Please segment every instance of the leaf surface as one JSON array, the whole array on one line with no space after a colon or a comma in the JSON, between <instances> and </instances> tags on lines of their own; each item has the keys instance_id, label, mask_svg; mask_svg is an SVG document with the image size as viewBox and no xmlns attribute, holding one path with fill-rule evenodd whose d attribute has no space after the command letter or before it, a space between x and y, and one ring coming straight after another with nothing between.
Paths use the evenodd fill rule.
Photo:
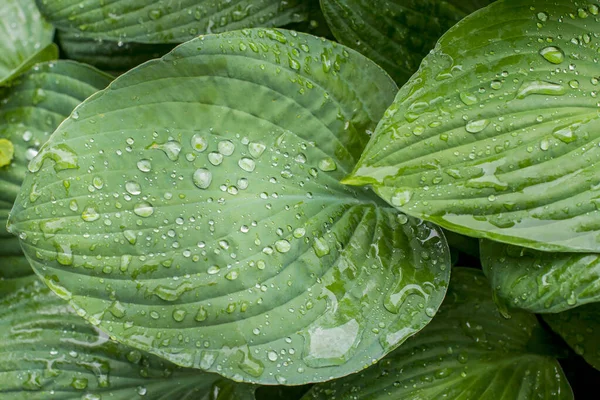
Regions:
<instances>
[{"instance_id":1,"label":"leaf surface","mask_svg":"<svg viewBox=\"0 0 600 400\"><path fill-rule=\"evenodd\" d=\"M253 400L252 387L227 381L216 375L188 369L182 369L164 360L114 342L107 335L78 316L71 307L53 293L35 275L18 279L0 281L0 333L3 339L0 343L0 396L4 399L74 399L97 400L107 398L118 400L126 400L137 397L153 400L165 399L224 400ZM209 397L220 392L222 397Z\"/></svg>"},{"instance_id":2,"label":"leaf surface","mask_svg":"<svg viewBox=\"0 0 600 400\"><path fill-rule=\"evenodd\" d=\"M321 0L321 6L328 23L338 41L364 54L386 70L396 81L399 85L405 83L417 70L422 59L434 46L439 37L451 27L469 14L490 3L490 0L451 0L447 1L433 0L387 0L375 2L371 0Z\"/></svg>"},{"instance_id":3,"label":"leaf surface","mask_svg":"<svg viewBox=\"0 0 600 400\"><path fill-rule=\"evenodd\" d=\"M549 253L490 241L481 240L481 258L483 269L491 284L494 289L496 298L501 307L520 308L535 313L554 313L564 311L587 303L600 301L600 255L593 253Z\"/></svg>"},{"instance_id":4,"label":"leaf surface","mask_svg":"<svg viewBox=\"0 0 600 400\"><path fill-rule=\"evenodd\" d=\"M0 168L0 255L20 255L20 247L16 239L6 231L6 227L8 216L26 173L28 163L38 152L50 135L78 104L98 90L105 88L112 78L89 66L69 61L58 61L38 65L12 82L11 86L0 90L0 143L8 143L12 150L12 156L7 164ZM35 189L31 194L34 198L39 194Z\"/></svg>"},{"instance_id":5,"label":"leaf surface","mask_svg":"<svg viewBox=\"0 0 600 400\"><path fill-rule=\"evenodd\" d=\"M35 4L34 0L3 0L0 4L0 49L0 86L5 85L11 79L35 63L58 58L58 52L56 46L52 44L54 29L50 24L43 19Z\"/></svg>"},{"instance_id":6,"label":"leaf surface","mask_svg":"<svg viewBox=\"0 0 600 400\"><path fill-rule=\"evenodd\" d=\"M21 243L33 266L53 289L93 322L127 344L160 355L180 365L210 370L238 380L272 384L301 384L345 375L367 367L427 324L444 297L449 275L449 255L443 233L432 225L400 214L366 191L343 186L338 181L352 169L376 123L392 99L397 87L379 67L359 54L340 45L308 35L269 29L256 29L202 37L186 43L159 60L149 62L119 77L104 91L85 101L60 127L29 166L31 171L11 215L12 231L27 236ZM42 195L34 201L28 197L36 183Z\"/></svg>"},{"instance_id":7,"label":"leaf surface","mask_svg":"<svg viewBox=\"0 0 600 400\"><path fill-rule=\"evenodd\" d=\"M593 39L600 29L597 5L580 8L574 0L560 0L550 5L544 0L509 0L497 2L470 15L448 31L424 60L419 70L402 89L378 126L361 160L345 184L371 184L382 198L408 214L433 222L458 233L547 251L596 252L600 249L599 240L600 212L597 208L600 183L600 122L597 97L598 84L597 67L598 41Z\"/></svg>"},{"instance_id":8,"label":"leaf surface","mask_svg":"<svg viewBox=\"0 0 600 400\"><path fill-rule=\"evenodd\" d=\"M552 356L552 351L543 345L546 334L534 315L520 311L515 312L510 319L502 318L492 300L491 289L481 271L467 268L453 268L451 282L447 296L439 312L429 325L376 365L363 372L339 380L316 385L303 399L351 400L410 399L503 400L554 399L573 399L572 391L558 362Z\"/></svg>"},{"instance_id":9,"label":"leaf surface","mask_svg":"<svg viewBox=\"0 0 600 400\"><path fill-rule=\"evenodd\" d=\"M308 12L307 2L303 0L182 0L175 1L119 0L110 1L98 0L69 0L55 1L37 0L38 6L45 17L60 30L76 33L82 37L126 42L149 43L182 43L201 34L217 33L255 27L273 27L306 20Z\"/></svg>"},{"instance_id":10,"label":"leaf surface","mask_svg":"<svg viewBox=\"0 0 600 400\"><path fill-rule=\"evenodd\" d=\"M600 329L600 303L587 304L564 312L553 314L544 314L543 318L555 332L562 336L569 345L577 354L581 356L591 365L596 369L600 371L600 343L597 333Z\"/></svg>"}]
</instances>

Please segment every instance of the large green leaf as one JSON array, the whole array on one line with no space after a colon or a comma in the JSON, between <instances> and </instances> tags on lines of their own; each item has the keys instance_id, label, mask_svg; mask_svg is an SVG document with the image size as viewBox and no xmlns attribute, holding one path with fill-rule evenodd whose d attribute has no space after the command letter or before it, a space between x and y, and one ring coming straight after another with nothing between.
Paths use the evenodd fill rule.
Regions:
<instances>
[{"instance_id":1,"label":"large green leaf","mask_svg":"<svg viewBox=\"0 0 600 400\"><path fill-rule=\"evenodd\" d=\"M573 0L559 0L550 5L545 0L507 0L494 3L464 19L443 36L432 53L425 58L419 70L401 90L380 124L354 172L345 182L352 184L371 184L382 197L408 214L428 220L459 233L549 251L595 252L600 250L599 238L600 212L597 208L600 184L600 133L596 93L598 89L597 69L598 41L593 39L600 29L597 19L598 7L592 5L581 8Z\"/></svg>"},{"instance_id":2,"label":"large green leaf","mask_svg":"<svg viewBox=\"0 0 600 400\"><path fill-rule=\"evenodd\" d=\"M363 0L321 0L322 9L335 37L342 43L355 49L373 60L382 67L400 84L406 82L417 69L422 59L433 47L442 34L464 17L491 2L491 0L389 0L382 1Z\"/></svg>"},{"instance_id":3,"label":"large green leaf","mask_svg":"<svg viewBox=\"0 0 600 400\"><path fill-rule=\"evenodd\" d=\"M184 44L160 60L151 61L119 77L107 89L87 100L62 124L32 163L24 188L11 214L12 232L25 236L22 245L34 268L58 294L69 300L87 319L129 345L158 354L178 364L211 370L235 379L255 382L299 384L329 379L360 370L387 353L428 323L444 297L449 274L449 254L442 232L434 226L398 213L365 190L346 187L337 181L352 169L377 121L393 98L396 86L379 67L356 52L326 40L289 31L253 29L203 37Z\"/></svg>"},{"instance_id":4,"label":"large green leaf","mask_svg":"<svg viewBox=\"0 0 600 400\"><path fill-rule=\"evenodd\" d=\"M143 0L36 0L43 15L59 29L75 33L87 38L127 42L150 43L180 43L191 39L201 34L210 34L246 28L281 26L291 22L299 22L307 19L308 3L303 0L181 0L174 1L164 0L153 1Z\"/></svg>"},{"instance_id":5,"label":"large green leaf","mask_svg":"<svg viewBox=\"0 0 600 400\"><path fill-rule=\"evenodd\" d=\"M564 253L549 253L490 241L481 240L481 259L483 268L494 290L497 302L503 307L521 308L535 313L557 313L587 303L600 301L600 254Z\"/></svg>"},{"instance_id":6,"label":"large green leaf","mask_svg":"<svg viewBox=\"0 0 600 400\"><path fill-rule=\"evenodd\" d=\"M252 387L226 381L216 375L189 369L182 369L164 360L114 342L104 333L81 318L61 299L54 294L34 276L0 282L0 387L0 396L3 400L22 399L73 399L98 400L103 399L126 400L139 397L151 400L160 399L218 399L210 396L221 391L230 391L218 400L253 400Z\"/></svg>"},{"instance_id":7,"label":"large green leaf","mask_svg":"<svg viewBox=\"0 0 600 400\"><path fill-rule=\"evenodd\" d=\"M97 70L88 66L69 61L58 61L38 65L12 82L10 87L0 90L0 139L11 143L14 153L10 163L0 169L0 255L20 255L20 247L16 239L6 232L6 225L9 213L27 171L27 164L38 152L39 148L44 144L50 135L78 104L97 91L106 87L111 78Z\"/></svg>"},{"instance_id":8,"label":"large green leaf","mask_svg":"<svg viewBox=\"0 0 600 400\"><path fill-rule=\"evenodd\" d=\"M144 62L154 58L159 58L173 49L174 44L151 44L128 42L110 41L99 39L93 39L82 37L78 34L66 32L57 32L58 40L65 57L92 65L102 70L120 73L124 72Z\"/></svg>"},{"instance_id":9,"label":"large green leaf","mask_svg":"<svg viewBox=\"0 0 600 400\"><path fill-rule=\"evenodd\" d=\"M543 317L553 330L563 337L576 353L583 357L586 361L596 369L600 370L600 340L598 336L600 329L600 303L595 303L582 306L563 312L556 314L545 314Z\"/></svg>"},{"instance_id":10,"label":"large green leaf","mask_svg":"<svg viewBox=\"0 0 600 400\"><path fill-rule=\"evenodd\" d=\"M503 319L492 300L490 287L480 270L454 267L448 294L438 314L428 326L376 365L361 373L335 381L317 385L303 399L351 400L408 399L497 400L573 399L572 391L558 362L552 356L552 347L544 345L547 333L543 330L534 315L520 311L515 312L510 319Z\"/></svg>"},{"instance_id":11,"label":"large green leaf","mask_svg":"<svg viewBox=\"0 0 600 400\"><path fill-rule=\"evenodd\" d=\"M35 4L35 0L1 0L0 5L0 85L6 84L11 79L28 68L35 63L58 58L58 52L56 46L52 44L54 28L43 19Z\"/></svg>"}]
</instances>

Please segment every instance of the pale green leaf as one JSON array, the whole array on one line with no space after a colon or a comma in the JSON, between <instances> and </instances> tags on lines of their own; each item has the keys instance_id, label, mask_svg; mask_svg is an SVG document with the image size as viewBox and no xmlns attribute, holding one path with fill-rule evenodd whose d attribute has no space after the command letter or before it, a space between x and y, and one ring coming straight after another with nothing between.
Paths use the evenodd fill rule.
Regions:
<instances>
[{"instance_id":1,"label":"pale green leaf","mask_svg":"<svg viewBox=\"0 0 600 400\"><path fill-rule=\"evenodd\" d=\"M1 0L0 5L0 86L5 84L17 75L36 63L57 58L58 54L57 48L52 43L54 28L42 18L33 0Z\"/></svg>"},{"instance_id":2,"label":"pale green leaf","mask_svg":"<svg viewBox=\"0 0 600 400\"><path fill-rule=\"evenodd\" d=\"M224 380L217 375L188 369L183 369L149 354L138 351L112 341L109 336L80 317L61 299L54 294L34 276L0 282L0 392L2 400L32 399L55 400L70 399L99 400L103 399L126 400L137 398L152 400L166 399L221 400L251 400L253 388Z\"/></svg>"},{"instance_id":3,"label":"pale green leaf","mask_svg":"<svg viewBox=\"0 0 600 400\"><path fill-rule=\"evenodd\" d=\"M400 84L406 82L416 71L422 59L433 47L442 34L464 17L491 2L491 0L387 0L380 1L365 0L321 0L322 9L335 37L342 43L360 52L373 60L382 67Z\"/></svg>"},{"instance_id":4,"label":"pale green leaf","mask_svg":"<svg viewBox=\"0 0 600 400\"><path fill-rule=\"evenodd\" d=\"M481 240L481 260L484 271L490 281L495 293L497 302L503 307L520 308L536 313L555 313L576 307L583 304L600 301L600 255L592 253L549 253L490 241Z\"/></svg>"},{"instance_id":5,"label":"pale green leaf","mask_svg":"<svg viewBox=\"0 0 600 400\"><path fill-rule=\"evenodd\" d=\"M351 184L370 184L387 201L408 214L425 219L462 234L548 251L595 252L600 250L599 236L600 212L597 208L600 184L600 120L598 112L598 57L599 43L594 37L600 30L597 5L584 6L573 0L557 0L550 5L546 0L507 0L496 2L462 20L442 37L431 54L425 58L419 70L399 92L394 103L387 111L353 173L345 182Z\"/></svg>"},{"instance_id":6,"label":"pale green leaf","mask_svg":"<svg viewBox=\"0 0 600 400\"><path fill-rule=\"evenodd\" d=\"M480 270L453 267L451 282L446 299L433 321L420 332L376 365L363 372L335 381L317 385L302 400L378 400L391 399L414 400L444 399L461 400L526 400L573 399L573 393L557 360L552 357L553 347L545 344L546 334L534 315L521 311L516 311L509 320L501 316L492 300L491 289Z\"/></svg>"},{"instance_id":7,"label":"pale green leaf","mask_svg":"<svg viewBox=\"0 0 600 400\"><path fill-rule=\"evenodd\" d=\"M149 43L181 43L202 34L218 33L246 28L282 26L291 22L299 22L307 19L308 7L306 0L179 0L175 1L121 0L106 1L102 0L36 0L43 15L56 27L61 30L76 33L82 37L126 42Z\"/></svg>"},{"instance_id":8,"label":"pale green leaf","mask_svg":"<svg viewBox=\"0 0 600 400\"><path fill-rule=\"evenodd\" d=\"M338 181L352 169L368 139L368 135L392 100L397 87L379 67L359 54L340 45L305 34L269 29L256 29L208 36L190 41L159 60L149 62L119 77L105 90L88 99L64 122L30 165L30 173L11 215L12 232L26 236L22 244L33 266L53 290L72 303L88 319L124 343L160 355L180 365L206 369L239 380L272 384L301 384L346 375L369 366L427 324L443 299L449 276L449 253L442 232L431 225L396 212L365 190L346 187ZM42 196L29 199L35 184Z\"/></svg>"}]
</instances>

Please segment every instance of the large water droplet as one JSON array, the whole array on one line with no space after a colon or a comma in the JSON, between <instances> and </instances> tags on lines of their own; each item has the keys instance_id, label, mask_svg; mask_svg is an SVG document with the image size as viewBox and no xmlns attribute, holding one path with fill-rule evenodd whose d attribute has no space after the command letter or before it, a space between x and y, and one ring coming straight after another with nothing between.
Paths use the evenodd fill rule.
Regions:
<instances>
[{"instance_id":1,"label":"large water droplet","mask_svg":"<svg viewBox=\"0 0 600 400\"><path fill-rule=\"evenodd\" d=\"M314 250L316 255L320 258L330 254L330 247L328 243L324 238L320 237L316 237L313 242L312 246Z\"/></svg>"},{"instance_id":2,"label":"large water droplet","mask_svg":"<svg viewBox=\"0 0 600 400\"><path fill-rule=\"evenodd\" d=\"M206 139L202 136L198 134L196 134L192 136L191 141L191 145L194 150L198 152L204 152L208 147L208 143Z\"/></svg>"},{"instance_id":3,"label":"large water droplet","mask_svg":"<svg viewBox=\"0 0 600 400\"><path fill-rule=\"evenodd\" d=\"M198 188L203 189L207 189L210 185L212 181L212 174L209 170L204 168L200 168L195 171L193 175L193 182Z\"/></svg>"},{"instance_id":4,"label":"large water droplet","mask_svg":"<svg viewBox=\"0 0 600 400\"><path fill-rule=\"evenodd\" d=\"M137 166L140 171L143 172L150 172L152 167L151 161L147 159L142 159L137 162Z\"/></svg>"},{"instance_id":5,"label":"large water droplet","mask_svg":"<svg viewBox=\"0 0 600 400\"><path fill-rule=\"evenodd\" d=\"M524 81L520 87L515 98L519 99L523 99L528 96L533 94L550 95L558 96L562 95L566 93L566 89L563 85L555 83L544 81L538 80L533 81Z\"/></svg>"},{"instance_id":6,"label":"large water droplet","mask_svg":"<svg viewBox=\"0 0 600 400\"><path fill-rule=\"evenodd\" d=\"M484 130L490 123L490 121L486 119L482 119L480 120L473 120L468 122L465 127L466 131L470 133L478 133Z\"/></svg>"},{"instance_id":7,"label":"large water droplet","mask_svg":"<svg viewBox=\"0 0 600 400\"><path fill-rule=\"evenodd\" d=\"M254 160L253 160L249 158L243 158L238 161L238 163L239 167L243 170L247 172L253 172L256 166Z\"/></svg>"},{"instance_id":8,"label":"large water droplet","mask_svg":"<svg viewBox=\"0 0 600 400\"><path fill-rule=\"evenodd\" d=\"M235 150L235 146L234 143L229 140L223 140L218 143L218 151L225 156L229 156L233 154Z\"/></svg>"},{"instance_id":9,"label":"large water droplet","mask_svg":"<svg viewBox=\"0 0 600 400\"><path fill-rule=\"evenodd\" d=\"M337 168L337 164L332 158L328 157L321 159L318 163L318 167L321 171L328 172L335 171Z\"/></svg>"},{"instance_id":10,"label":"large water droplet","mask_svg":"<svg viewBox=\"0 0 600 400\"><path fill-rule=\"evenodd\" d=\"M125 184L125 188L128 193L132 195L137 195L141 194L141 187L138 182L130 181Z\"/></svg>"},{"instance_id":11,"label":"large water droplet","mask_svg":"<svg viewBox=\"0 0 600 400\"><path fill-rule=\"evenodd\" d=\"M563 62L565 57L564 54L562 50L554 46L549 46L540 50L540 55L545 59L551 63L555 64L559 64Z\"/></svg>"},{"instance_id":12,"label":"large water droplet","mask_svg":"<svg viewBox=\"0 0 600 400\"><path fill-rule=\"evenodd\" d=\"M135 214L141 217L149 217L154 213L154 209L152 205L150 203L146 202L140 202L135 205L133 210Z\"/></svg>"},{"instance_id":13,"label":"large water droplet","mask_svg":"<svg viewBox=\"0 0 600 400\"><path fill-rule=\"evenodd\" d=\"M162 150L167 156L169 160L173 161L177 161L182 147L178 141L171 140L162 144L154 143L148 148Z\"/></svg>"}]
</instances>

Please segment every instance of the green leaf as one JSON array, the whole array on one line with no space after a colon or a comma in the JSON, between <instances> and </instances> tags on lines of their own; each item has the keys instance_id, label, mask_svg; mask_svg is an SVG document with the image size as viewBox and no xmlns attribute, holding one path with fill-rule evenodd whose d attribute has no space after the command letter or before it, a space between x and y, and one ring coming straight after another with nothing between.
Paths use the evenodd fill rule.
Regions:
<instances>
[{"instance_id":1,"label":"green leaf","mask_svg":"<svg viewBox=\"0 0 600 400\"><path fill-rule=\"evenodd\" d=\"M0 255L20 255L20 247L16 240L6 232L6 225L9 213L27 171L27 164L38 152L50 135L78 104L98 90L106 87L112 78L89 66L69 61L58 61L38 65L12 82L10 87L0 90L0 144L8 142L13 149L13 156L9 165L0 168ZM39 194L36 189L31 192L34 197Z\"/></svg>"},{"instance_id":2,"label":"green leaf","mask_svg":"<svg viewBox=\"0 0 600 400\"><path fill-rule=\"evenodd\" d=\"M426 325L444 297L449 275L449 254L443 235L437 227L398 213L365 190L346 187L338 181L352 169L368 139L368 135L392 100L397 87L378 66L359 54L340 45L305 34L269 29L254 29L204 37L190 41L159 60L149 62L119 77L104 91L87 100L65 121L30 165L31 172L11 215L12 232L27 235L22 244L33 266L56 292L76 306L86 318L126 344L160 355L180 365L206 369L239 380L272 384L299 384L330 379L363 369ZM28 197L36 184L42 196L32 201Z\"/></svg>"},{"instance_id":3,"label":"green leaf","mask_svg":"<svg viewBox=\"0 0 600 400\"><path fill-rule=\"evenodd\" d=\"M33 274L33 271L26 258L21 254L19 243L14 241L16 255L2 255L0 258L0 282L4 279L12 279L19 278Z\"/></svg>"},{"instance_id":4,"label":"green leaf","mask_svg":"<svg viewBox=\"0 0 600 400\"><path fill-rule=\"evenodd\" d=\"M494 289L497 302L502 307L520 308L535 313L555 313L570 309L587 303L600 301L600 254L564 253L549 253L490 241L481 240L481 258L483 269L491 284Z\"/></svg>"},{"instance_id":5,"label":"green leaf","mask_svg":"<svg viewBox=\"0 0 600 400\"><path fill-rule=\"evenodd\" d=\"M467 268L453 268L451 282L446 298L438 314L428 326L376 365L361 373L335 381L317 385L305 396L305 400L326 399L347 400L404 399L509 400L548 399L573 399L572 391L558 362L551 355L552 349L541 346L547 335L534 315L520 311L515 312L510 319L503 319L492 300L491 290L481 271Z\"/></svg>"},{"instance_id":6,"label":"green leaf","mask_svg":"<svg viewBox=\"0 0 600 400\"><path fill-rule=\"evenodd\" d=\"M89 39L73 33L65 32L58 32L58 40L65 57L70 59L89 64L106 71L121 73L130 69L148 60L160 57L172 50L174 46L173 44L150 44Z\"/></svg>"},{"instance_id":7,"label":"green leaf","mask_svg":"<svg viewBox=\"0 0 600 400\"><path fill-rule=\"evenodd\" d=\"M421 60L433 47L442 34L467 15L489 4L492 0L389 0L373 2L372 0L321 0L321 6L329 25L338 41L360 52L374 61L388 72L398 84L403 84L416 72Z\"/></svg>"},{"instance_id":8,"label":"green leaf","mask_svg":"<svg viewBox=\"0 0 600 400\"><path fill-rule=\"evenodd\" d=\"M476 239L458 234L454 232L446 230L443 230L445 236L447 240L450 247L459 250L459 251L475 258L479 259L480 255L479 246L479 241Z\"/></svg>"},{"instance_id":9,"label":"green leaf","mask_svg":"<svg viewBox=\"0 0 600 400\"><path fill-rule=\"evenodd\" d=\"M581 356L591 365L598 370L600 370L600 341L598 338L598 331L600 331L600 303L594 303L585 305L563 312L556 314L544 314L543 318L555 332L562 336L569 345L577 354Z\"/></svg>"},{"instance_id":10,"label":"green leaf","mask_svg":"<svg viewBox=\"0 0 600 400\"><path fill-rule=\"evenodd\" d=\"M43 15L56 27L61 30L76 33L83 37L113 41L145 43L181 43L202 34L217 33L245 28L282 26L291 22L299 22L307 19L308 6L304 0L181 0L174 2L156 2L144 0L124 0L107 2L103 0L70 0L56 1L36 0Z\"/></svg>"},{"instance_id":11,"label":"green leaf","mask_svg":"<svg viewBox=\"0 0 600 400\"><path fill-rule=\"evenodd\" d=\"M146 399L209 399L209 394L227 391L251 394L252 387L222 380L218 375L183 369L156 357L114 342L104 333L97 328L88 324L35 277L31 276L15 280L0 281L0 334L3 339L0 343L0 397L7 400L16 399L75 399L97 400L107 398L118 400L125 400L140 396ZM226 396L210 398L241 400L232 393Z\"/></svg>"},{"instance_id":12,"label":"green leaf","mask_svg":"<svg viewBox=\"0 0 600 400\"><path fill-rule=\"evenodd\" d=\"M58 52L56 46L52 44L54 28L43 19L35 4L34 0L3 0L0 4L0 55L0 86L5 84L17 75L27 69L32 65L38 62L54 59L58 57Z\"/></svg>"},{"instance_id":13,"label":"green leaf","mask_svg":"<svg viewBox=\"0 0 600 400\"><path fill-rule=\"evenodd\" d=\"M596 209L600 176L600 133L596 93L598 89L597 68L598 42L590 38L599 28L596 5L580 9L573 0L559 0L550 6L546 0L509 0L497 2L465 18L441 38L433 52L425 58L420 69L401 90L378 127L354 172L345 182L351 184L372 184L381 197L409 215L425 219L462 234L548 251L595 252L600 250L599 241L600 211Z\"/></svg>"}]
</instances>

